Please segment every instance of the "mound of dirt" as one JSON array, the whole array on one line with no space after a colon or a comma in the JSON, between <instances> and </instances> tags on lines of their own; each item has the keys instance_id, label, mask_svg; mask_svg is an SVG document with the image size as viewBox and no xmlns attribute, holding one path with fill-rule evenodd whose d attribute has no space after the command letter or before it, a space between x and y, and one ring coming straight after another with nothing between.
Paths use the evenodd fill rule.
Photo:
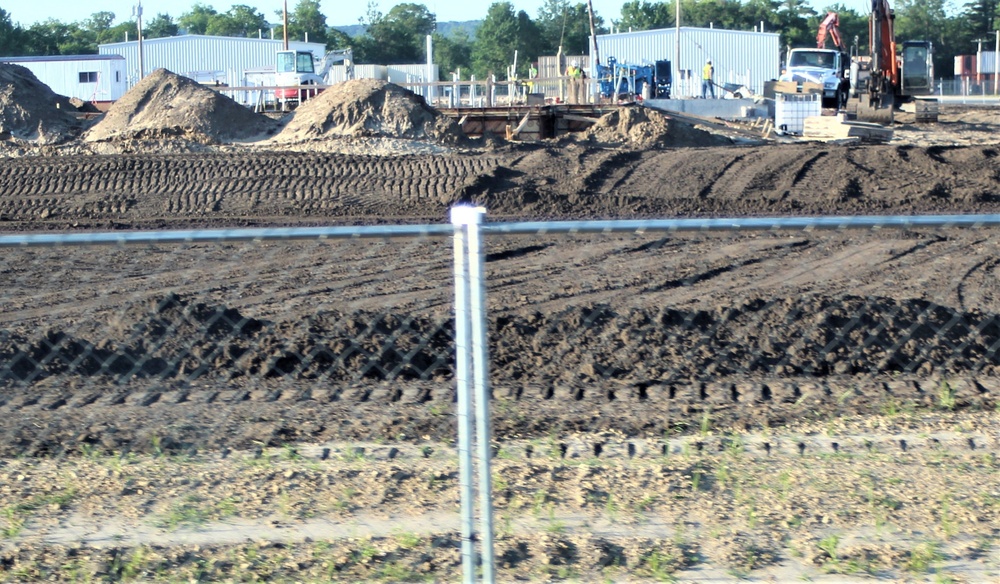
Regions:
<instances>
[{"instance_id":1,"label":"mound of dirt","mask_svg":"<svg viewBox=\"0 0 1000 584\"><path fill-rule=\"evenodd\" d=\"M255 113L225 96L186 77L180 76L165 69L158 69L143 79L113 105L101 121L85 133L84 141L91 142L148 139L177 138L212 144L222 142L252 140L276 132L276 123L265 116Z\"/></svg>"},{"instance_id":2,"label":"mound of dirt","mask_svg":"<svg viewBox=\"0 0 1000 584\"><path fill-rule=\"evenodd\" d=\"M451 144L458 142L463 135L457 123L428 106L423 97L392 83L379 80L360 79L348 81L332 86L297 109L293 118L275 140L283 142L295 142L320 138L347 136L352 137L383 137L433 141Z\"/></svg>"},{"instance_id":3,"label":"mound of dirt","mask_svg":"<svg viewBox=\"0 0 1000 584\"><path fill-rule=\"evenodd\" d=\"M38 80L30 70L20 65L8 64L0 64L0 135L7 135L44 144L55 144L63 142L74 136L79 130L79 123L72 113L75 109L67 98L56 94L46 85Z\"/></svg>"},{"instance_id":4,"label":"mound of dirt","mask_svg":"<svg viewBox=\"0 0 1000 584\"><path fill-rule=\"evenodd\" d=\"M656 147L716 146L732 144L728 138L710 133L646 107L635 106L620 108L601 117L584 135L587 140L600 143L621 145L645 149Z\"/></svg>"}]
</instances>

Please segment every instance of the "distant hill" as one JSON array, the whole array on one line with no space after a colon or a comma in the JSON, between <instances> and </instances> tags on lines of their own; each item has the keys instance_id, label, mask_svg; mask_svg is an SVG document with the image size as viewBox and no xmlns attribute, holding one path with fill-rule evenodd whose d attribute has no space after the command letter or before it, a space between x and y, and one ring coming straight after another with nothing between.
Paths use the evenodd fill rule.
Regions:
<instances>
[{"instance_id":1,"label":"distant hill","mask_svg":"<svg viewBox=\"0 0 1000 584\"><path fill-rule=\"evenodd\" d=\"M437 23L437 29L439 33L446 37L450 37L462 30L469 36L470 40L475 39L475 32L482 23L482 20L456 22L458 21L440 22ZM355 25L349 25L333 26L333 28L353 37L364 34L365 27L359 24Z\"/></svg>"}]
</instances>

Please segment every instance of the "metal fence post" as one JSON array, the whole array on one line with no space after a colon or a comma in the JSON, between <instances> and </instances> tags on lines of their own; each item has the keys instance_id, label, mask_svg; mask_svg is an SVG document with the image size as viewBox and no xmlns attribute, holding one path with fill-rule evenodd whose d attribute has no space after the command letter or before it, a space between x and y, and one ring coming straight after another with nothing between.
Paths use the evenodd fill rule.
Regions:
<instances>
[{"instance_id":1,"label":"metal fence post","mask_svg":"<svg viewBox=\"0 0 1000 584\"><path fill-rule=\"evenodd\" d=\"M458 442L461 513L461 546L463 573L463 583L474 584L476 579L475 574L476 554L474 544L474 512L471 410L472 406L470 386L472 351L470 337L470 304L468 262L468 226L473 215L470 207L456 207L451 210L451 219L454 226L455 325Z\"/></svg>"},{"instance_id":2,"label":"metal fence post","mask_svg":"<svg viewBox=\"0 0 1000 584\"><path fill-rule=\"evenodd\" d=\"M490 584L495 582L491 465L491 432L489 366L485 270L485 251L482 244L481 225L486 210L482 208L476 208L468 226L468 252L470 291L473 377L476 423L476 434L479 478L481 549L483 581Z\"/></svg>"}]
</instances>

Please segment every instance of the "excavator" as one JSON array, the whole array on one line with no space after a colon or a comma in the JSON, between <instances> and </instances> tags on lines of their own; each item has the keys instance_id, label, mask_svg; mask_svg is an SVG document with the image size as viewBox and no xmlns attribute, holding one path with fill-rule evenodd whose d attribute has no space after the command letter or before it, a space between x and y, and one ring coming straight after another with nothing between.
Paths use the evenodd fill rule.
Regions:
<instances>
[{"instance_id":1,"label":"excavator","mask_svg":"<svg viewBox=\"0 0 1000 584\"><path fill-rule=\"evenodd\" d=\"M353 50L347 49L328 51L317 69L313 53L306 51L286 50L278 51L276 57L275 83L278 87L275 91L275 97L285 110L287 106L303 102L319 93L323 86L331 84L327 76L334 63L343 62L347 68L347 79L353 78Z\"/></svg>"},{"instance_id":2,"label":"excavator","mask_svg":"<svg viewBox=\"0 0 1000 584\"><path fill-rule=\"evenodd\" d=\"M333 64L342 61L346 67L346 79L353 79L353 53L350 48L328 51L321 61L318 71L313 53L308 51L290 50L288 36L288 19L287 0L285 0L283 8L283 50L278 51L276 55L275 78L275 97L283 110L290 106L295 106L318 94L330 81L328 75Z\"/></svg>"},{"instance_id":3,"label":"excavator","mask_svg":"<svg viewBox=\"0 0 1000 584\"><path fill-rule=\"evenodd\" d=\"M850 74L853 98L857 98L857 119L891 125L895 108L916 96L934 94L933 47L929 41L904 41L898 55L894 29L895 15L887 0L873 0L869 23L870 41L869 46L870 56L869 75L863 80L860 75L860 66L856 63L852 65Z\"/></svg>"}]
</instances>

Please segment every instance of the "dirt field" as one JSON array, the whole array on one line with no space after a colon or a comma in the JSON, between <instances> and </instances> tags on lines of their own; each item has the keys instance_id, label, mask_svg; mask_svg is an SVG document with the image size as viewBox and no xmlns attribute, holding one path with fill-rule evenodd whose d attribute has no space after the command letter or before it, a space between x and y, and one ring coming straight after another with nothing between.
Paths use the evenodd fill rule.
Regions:
<instances>
[{"instance_id":1,"label":"dirt field","mask_svg":"<svg viewBox=\"0 0 1000 584\"><path fill-rule=\"evenodd\" d=\"M487 242L498 581L889 581L988 582L1000 571L999 421L1000 247L993 229L939 230L491 236ZM0 581L457 581L461 574L452 321L452 242L430 236L407 239L4 249L0 268ZM890 144L760 143L654 116L624 114L590 135L540 145L467 141L421 100L376 83L330 91L288 119L273 121L216 104L214 92L163 72L100 118L54 142L18 129L0 147L0 230L11 233L332 225L441 224L459 201L484 205L490 221L737 216L1000 213L1000 111L946 107L938 125L897 124ZM230 133L218 118L258 132Z\"/></svg>"}]
</instances>

